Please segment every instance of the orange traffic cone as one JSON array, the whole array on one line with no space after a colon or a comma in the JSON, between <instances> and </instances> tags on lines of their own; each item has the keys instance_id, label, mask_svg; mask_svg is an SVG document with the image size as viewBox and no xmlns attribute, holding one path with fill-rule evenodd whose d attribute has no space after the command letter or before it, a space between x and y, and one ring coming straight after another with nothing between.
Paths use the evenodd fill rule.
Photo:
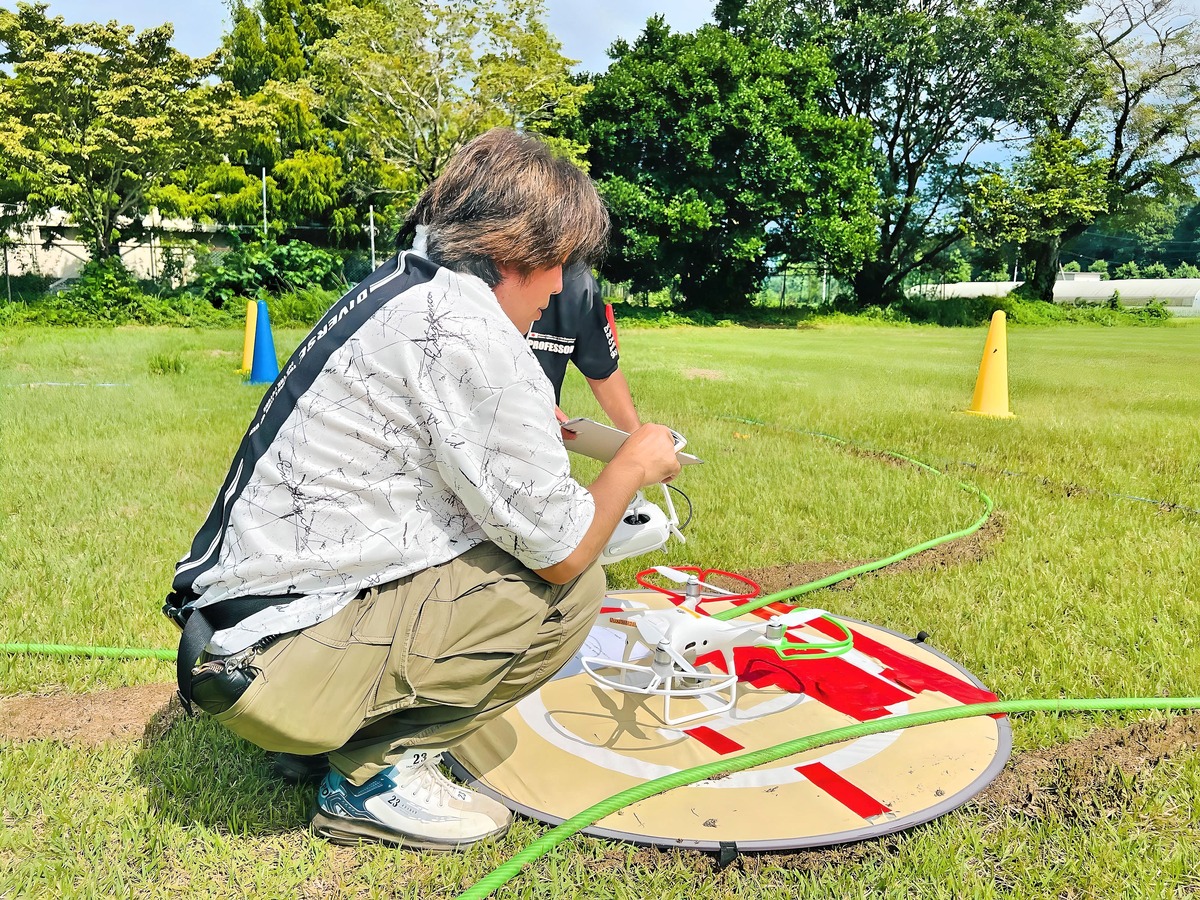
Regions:
<instances>
[{"instance_id":1,"label":"orange traffic cone","mask_svg":"<svg viewBox=\"0 0 1200 900\"><path fill-rule=\"evenodd\" d=\"M967 412L994 417L1012 417L1008 403L1006 322L1004 310L996 310L992 317L971 405Z\"/></svg>"}]
</instances>

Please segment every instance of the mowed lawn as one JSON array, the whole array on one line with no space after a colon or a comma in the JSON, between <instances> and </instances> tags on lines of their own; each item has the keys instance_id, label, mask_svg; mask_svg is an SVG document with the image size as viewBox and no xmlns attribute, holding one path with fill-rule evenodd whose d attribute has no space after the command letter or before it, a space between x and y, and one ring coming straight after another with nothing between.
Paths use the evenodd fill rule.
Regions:
<instances>
[{"instance_id":1,"label":"mowed lawn","mask_svg":"<svg viewBox=\"0 0 1200 900\"><path fill-rule=\"evenodd\" d=\"M932 644L971 670L1002 698L1199 695L1200 684L1200 322L1156 328L1008 328L1011 420L966 416L984 342L985 329L834 325L794 329L625 329L622 360L642 416L681 430L706 464L686 470L676 482L695 504L686 545L610 568L610 585L631 586L637 569L660 562L739 569L805 562L861 563L964 527L982 514L980 499L957 484L967 480L995 499L997 528L978 560L860 578L850 590L810 595L811 604L909 634L927 630ZM158 612L174 566L206 513L263 388L242 384L240 332L142 329L0 331L0 641L173 648L176 632ZM327 845L304 830L312 792L273 781L265 755L199 719L181 722L147 746L127 739L96 746L0 738L0 897L452 897L545 830L524 820L502 842L451 856ZM575 837L498 893L504 897L724 898L861 896L998 897L1180 897L1200 892L1200 756L1193 747L1138 775L1110 805L1064 795L1057 809L987 811L975 803L910 833L831 858L801 853L758 857L720 872L702 854L641 852L605 841ZM94 693L173 678L168 662L0 655L0 693ZM1055 746L1103 726L1164 715L1028 716L1013 721L1017 753ZM577 373L562 399L569 415L600 415ZM942 468L947 479L888 463L871 450L895 450ZM281 359L304 335L296 330L275 332Z\"/></svg>"}]
</instances>

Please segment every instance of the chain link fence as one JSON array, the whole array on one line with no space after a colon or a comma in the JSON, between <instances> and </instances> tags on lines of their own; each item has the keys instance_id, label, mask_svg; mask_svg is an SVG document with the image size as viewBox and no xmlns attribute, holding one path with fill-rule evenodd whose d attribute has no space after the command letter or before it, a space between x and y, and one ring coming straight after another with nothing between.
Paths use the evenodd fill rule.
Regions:
<instances>
[{"instance_id":1,"label":"chain link fence","mask_svg":"<svg viewBox=\"0 0 1200 900\"><path fill-rule=\"evenodd\" d=\"M261 230L208 224L191 231L154 230L120 246L122 264L149 292L175 291L194 283L203 273L234 266L238 246L261 243ZM0 298L7 296L11 301L30 300L70 288L91 256L86 245L70 233L77 230L59 225L40 232L36 226L1 237L4 285L0 286ZM818 262L772 266L753 302L756 307L780 309L824 305L832 301L842 287ZM375 267L394 254L394 246L344 249L334 247L327 229L306 226L269 241L283 245L295 239L337 257L345 287L367 279ZM627 283L616 283L600 278L601 296L608 302L618 302L642 307L670 309L680 301L676 291L637 292Z\"/></svg>"}]
</instances>

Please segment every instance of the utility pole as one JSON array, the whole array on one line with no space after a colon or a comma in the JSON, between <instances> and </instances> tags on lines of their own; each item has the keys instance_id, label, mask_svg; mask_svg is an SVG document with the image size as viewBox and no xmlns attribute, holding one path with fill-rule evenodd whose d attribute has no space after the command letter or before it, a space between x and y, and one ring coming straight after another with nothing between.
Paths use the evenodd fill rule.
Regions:
<instances>
[{"instance_id":1,"label":"utility pole","mask_svg":"<svg viewBox=\"0 0 1200 900\"><path fill-rule=\"evenodd\" d=\"M376 268L376 261L375 238L376 229L374 222L373 205L369 205L369 223L370 247L371 269L373 272Z\"/></svg>"},{"instance_id":2,"label":"utility pole","mask_svg":"<svg viewBox=\"0 0 1200 900\"><path fill-rule=\"evenodd\" d=\"M149 240L150 250L150 264L151 280L157 283L157 268L155 254L155 230L154 232L155 221L158 216L158 207L152 207L149 218L150 218Z\"/></svg>"}]
</instances>

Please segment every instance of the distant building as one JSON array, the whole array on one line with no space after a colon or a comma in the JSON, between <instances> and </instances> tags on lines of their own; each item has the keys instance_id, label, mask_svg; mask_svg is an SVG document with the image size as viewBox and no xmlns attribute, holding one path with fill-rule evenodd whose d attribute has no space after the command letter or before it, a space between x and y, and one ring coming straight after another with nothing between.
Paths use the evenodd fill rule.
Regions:
<instances>
[{"instance_id":1,"label":"distant building","mask_svg":"<svg viewBox=\"0 0 1200 900\"><path fill-rule=\"evenodd\" d=\"M1200 278L1132 279L1100 280L1099 273L1081 273L1066 273L1069 277L1055 281L1053 298L1056 303L1086 302L1092 303L1108 300L1116 293L1121 304L1127 306L1143 306L1151 300L1159 300L1176 316L1200 316ZM997 282L969 282L921 285L911 289L910 293L918 293L932 298L1005 296L1023 284L1022 280Z\"/></svg>"},{"instance_id":2,"label":"distant building","mask_svg":"<svg viewBox=\"0 0 1200 900\"><path fill-rule=\"evenodd\" d=\"M21 228L11 230L6 234L10 241L4 260L9 275L33 274L56 280L75 277L90 257L87 247L80 238L81 230L62 209L54 208L47 214ZM177 245L190 239L213 249L229 247L230 243L225 226L182 219L164 219L154 210L142 220L146 232L141 239L122 242L119 254L126 268L140 279L159 280L168 268L168 259L182 254L179 270L186 271L194 260L192 250Z\"/></svg>"}]
</instances>

